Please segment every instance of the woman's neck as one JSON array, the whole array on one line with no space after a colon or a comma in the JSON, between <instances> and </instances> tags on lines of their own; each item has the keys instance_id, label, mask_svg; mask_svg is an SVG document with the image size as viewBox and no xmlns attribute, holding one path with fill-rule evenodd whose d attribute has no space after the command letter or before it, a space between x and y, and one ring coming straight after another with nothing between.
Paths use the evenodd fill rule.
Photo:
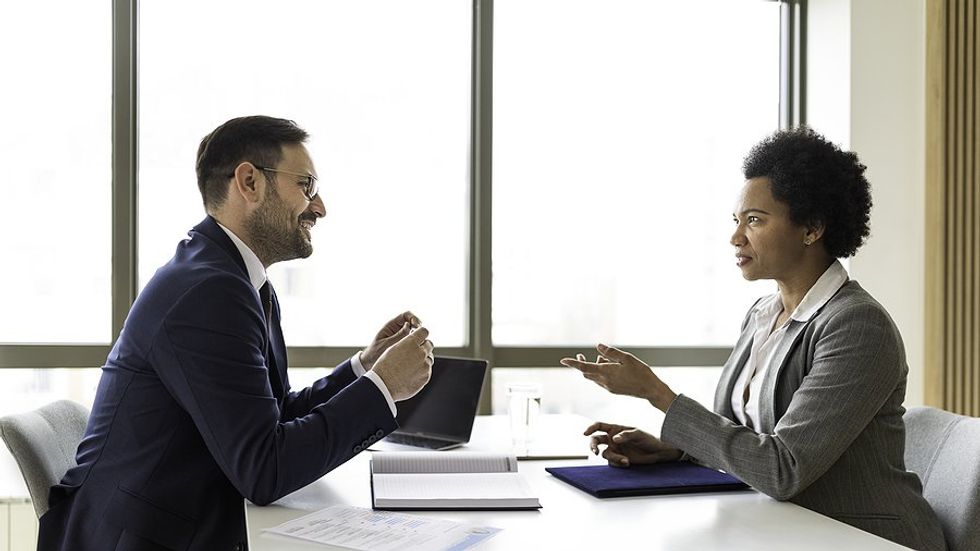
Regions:
<instances>
[{"instance_id":1,"label":"woman's neck","mask_svg":"<svg viewBox=\"0 0 980 551\"><path fill-rule=\"evenodd\" d=\"M808 262L794 273L784 278L776 279L785 315L789 316L799 305L807 293L832 264L837 259L829 258L814 262Z\"/></svg>"}]
</instances>

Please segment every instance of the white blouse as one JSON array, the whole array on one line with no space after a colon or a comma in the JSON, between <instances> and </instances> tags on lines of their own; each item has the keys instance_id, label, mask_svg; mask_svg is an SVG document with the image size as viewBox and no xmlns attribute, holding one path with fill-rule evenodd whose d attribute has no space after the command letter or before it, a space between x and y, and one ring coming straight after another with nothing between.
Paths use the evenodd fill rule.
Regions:
<instances>
[{"instance_id":1,"label":"white blouse","mask_svg":"<svg viewBox=\"0 0 980 551\"><path fill-rule=\"evenodd\" d=\"M784 309L779 293L761 299L750 314L754 317L755 326L759 328L754 336L749 357L734 385L731 400L732 409L738 421L751 428L757 427L760 419L759 404L762 383L768 370L779 368L771 365L773 352L785 336L787 327L794 322L806 322L835 295L840 288L848 281L848 274L839 261L835 261L821 276L806 294L801 302L785 322L778 328L773 329L777 319Z\"/></svg>"}]
</instances>

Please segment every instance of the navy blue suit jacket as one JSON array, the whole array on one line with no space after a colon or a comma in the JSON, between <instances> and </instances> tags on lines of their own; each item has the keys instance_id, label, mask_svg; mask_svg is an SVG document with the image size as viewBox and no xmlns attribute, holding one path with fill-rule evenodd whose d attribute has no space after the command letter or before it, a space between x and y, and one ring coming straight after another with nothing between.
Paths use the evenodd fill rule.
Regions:
<instances>
[{"instance_id":1,"label":"navy blue suit jacket","mask_svg":"<svg viewBox=\"0 0 980 551\"><path fill-rule=\"evenodd\" d=\"M370 379L355 378L348 361L310 387L297 392L290 391L285 348L279 322L279 309L273 293L272 321L267 325L265 313L236 246L210 216L181 241L173 258L156 273L134 304L104 367L86 433L77 451L77 463L51 491L50 510L40 519L39 550L247 550L243 496L256 504L265 505L312 482L355 455L366 440L372 442L397 428L383 395Z\"/></svg>"}]
</instances>

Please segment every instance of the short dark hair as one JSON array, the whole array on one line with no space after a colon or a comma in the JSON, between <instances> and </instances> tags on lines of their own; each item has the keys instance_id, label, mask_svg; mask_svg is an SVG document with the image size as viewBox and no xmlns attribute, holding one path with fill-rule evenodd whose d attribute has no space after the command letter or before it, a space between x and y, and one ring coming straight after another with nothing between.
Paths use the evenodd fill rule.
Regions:
<instances>
[{"instance_id":1,"label":"short dark hair","mask_svg":"<svg viewBox=\"0 0 980 551\"><path fill-rule=\"evenodd\" d=\"M796 224L805 225L820 222L824 225L823 243L828 253L837 258L846 258L854 255L870 233L870 212L872 205L870 185L864 174L866 168L854 152L844 151L810 128L800 127L795 129L777 131L754 146L744 160L743 171L745 179L767 177L770 182L770 190L774 197L789 206L791 220Z\"/></svg>"},{"instance_id":2,"label":"short dark hair","mask_svg":"<svg viewBox=\"0 0 980 551\"><path fill-rule=\"evenodd\" d=\"M208 212L222 204L226 200L228 180L240 163L248 161L261 166L274 167L281 161L283 145L303 144L310 136L292 120L263 116L246 116L232 119L219 126L202 139L197 152L196 170L198 185L205 207Z\"/></svg>"}]
</instances>

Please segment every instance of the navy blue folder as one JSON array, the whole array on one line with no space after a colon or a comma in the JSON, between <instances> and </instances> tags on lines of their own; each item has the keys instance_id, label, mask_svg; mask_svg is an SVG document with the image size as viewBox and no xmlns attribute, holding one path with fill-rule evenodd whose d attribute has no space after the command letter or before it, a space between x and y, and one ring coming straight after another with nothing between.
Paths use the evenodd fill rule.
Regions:
<instances>
[{"instance_id":1,"label":"navy blue folder","mask_svg":"<svg viewBox=\"0 0 980 551\"><path fill-rule=\"evenodd\" d=\"M670 462L657 464L632 466L627 468L620 468L603 465L598 466L556 467L544 469L557 478L598 498L686 493L727 491L746 489L747 485L731 475L689 462Z\"/></svg>"}]
</instances>

